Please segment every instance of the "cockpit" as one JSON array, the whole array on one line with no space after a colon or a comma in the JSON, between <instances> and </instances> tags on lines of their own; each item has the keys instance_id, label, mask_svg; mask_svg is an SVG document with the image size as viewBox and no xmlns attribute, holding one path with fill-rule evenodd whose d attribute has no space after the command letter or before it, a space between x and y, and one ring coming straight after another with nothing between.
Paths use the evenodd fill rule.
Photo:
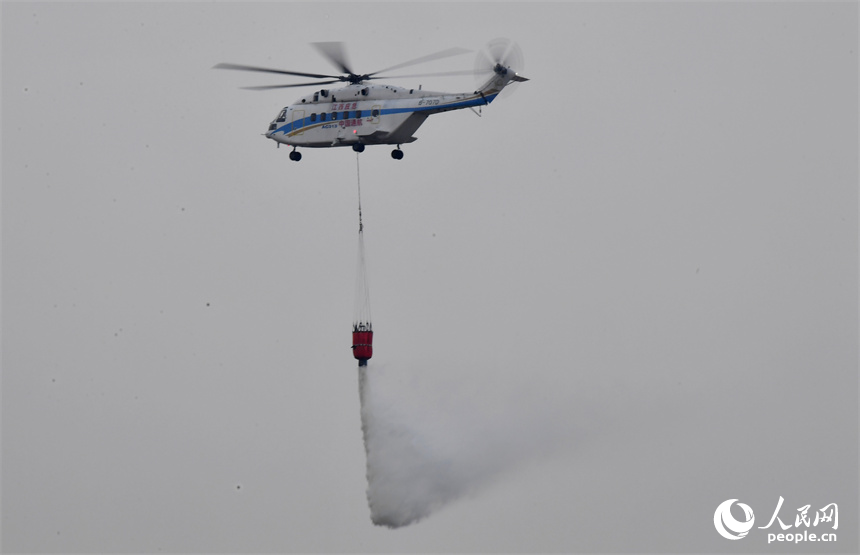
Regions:
<instances>
[{"instance_id":1,"label":"cockpit","mask_svg":"<svg viewBox=\"0 0 860 555\"><path fill-rule=\"evenodd\" d=\"M276 119L270 123L268 130L270 132L275 131L278 125L277 124L286 122L286 117L288 109L286 106L279 114Z\"/></svg>"}]
</instances>

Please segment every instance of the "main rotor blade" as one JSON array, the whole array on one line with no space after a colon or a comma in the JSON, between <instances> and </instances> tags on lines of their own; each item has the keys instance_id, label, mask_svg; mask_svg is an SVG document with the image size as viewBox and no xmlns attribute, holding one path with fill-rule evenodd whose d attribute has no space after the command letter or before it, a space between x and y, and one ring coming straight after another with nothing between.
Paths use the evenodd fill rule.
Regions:
<instances>
[{"instance_id":1,"label":"main rotor blade","mask_svg":"<svg viewBox=\"0 0 860 555\"><path fill-rule=\"evenodd\" d=\"M310 82L294 84L276 85L252 86L241 88L248 90L265 90L287 88L310 86L315 86L336 83L341 82L340 78L335 80Z\"/></svg>"},{"instance_id":2,"label":"main rotor blade","mask_svg":"<svg viewBox=\"0 0 860 555\"><path fill-rule=\"evenodd\" d=\"M219 63L212 68L223 69L238 70L260 72L307 77L316 78L326 78L330 79L335 78L339 78L339 76L318 74L302 72L298 72L276 69L265 68L261 67L227 63Z\"/></svg>"},{"instance_id":3,"label":"main rotor blade","mask_svg":"<svg viewBox=\"0 0 860 555\"><path fill-rule=\"evenodd\" d=\"M354 73L349 66L344 47L344 43L340 42L315 42L311 44L333 64L337 68L344 73L352 75Z\"/></svg>"},{"instance_id":4,"label":"main rotor blade","mask_svg":"<svg viewBox=\"0 0 860 555\"><path fill-rule=\"evenodd\" d=\"M431 73L386 76L378 75L367 78L370 79L386 79L407 78L422 77L443 76L474 75L474 70L457 70L459 71L454 71Z\"/></svg>"},{"instance_id":5,"label":"main rotor blade","mask_svg":"<svg viewBox=\"0 0 860 555\"><path fill-rule=\"evenodd\" d=\"M370 76L389 71L434 60L462 54L470 52L471 51L461 48L456 47L445 50L424 56L386 68L370 74L368 75Z\"/></svg>"}]
</instances>

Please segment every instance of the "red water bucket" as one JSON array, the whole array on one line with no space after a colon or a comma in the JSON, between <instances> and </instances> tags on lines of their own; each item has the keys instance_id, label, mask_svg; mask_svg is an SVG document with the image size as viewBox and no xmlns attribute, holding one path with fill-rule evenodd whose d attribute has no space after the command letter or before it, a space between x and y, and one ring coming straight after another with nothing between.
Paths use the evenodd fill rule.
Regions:
<instances>
[{"instance_id":1,"label":"red water bucket","mask_svg":"<svg viewBox=\"0 0 860 555\"><path fill-rule=\"evenodd\" d=\"M365 366L368 359L372 358L372 349L373 331L353 331L353 343L352 347L354 356L359 362L359 366Z\"/></svg>"}]
</instances>

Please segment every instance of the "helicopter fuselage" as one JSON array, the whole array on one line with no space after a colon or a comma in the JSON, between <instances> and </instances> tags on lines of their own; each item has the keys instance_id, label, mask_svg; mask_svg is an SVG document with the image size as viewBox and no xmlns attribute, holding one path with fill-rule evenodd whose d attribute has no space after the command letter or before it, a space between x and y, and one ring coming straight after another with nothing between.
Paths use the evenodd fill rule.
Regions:
<instances>
[{"instance_id":1,"label":"helicopter fuselage","mask_svg":"<svg viewBox=\"0 0 860 555\"><path fill-rule=\"evenodd\" d=\"M390 85L364 84L352 84L339 89L317 91L284 108L270 125L265 136L279 143L297 147L334 147L339 146L389 144L400 145L418 140L413 134L430 115L448 111L485 105L493 101L500 91L491 89L466 93L446 93L404 88Z\"/></svg>"}]
</instances>

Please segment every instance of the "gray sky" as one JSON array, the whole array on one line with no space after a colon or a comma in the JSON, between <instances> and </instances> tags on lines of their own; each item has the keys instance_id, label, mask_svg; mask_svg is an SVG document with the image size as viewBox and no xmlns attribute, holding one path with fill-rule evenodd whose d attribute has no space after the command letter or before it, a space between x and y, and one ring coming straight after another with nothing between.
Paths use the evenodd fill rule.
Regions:
<instances>
[{"instance_id":1,"label":"gray sky","mask_svg":"<svg viewBox=\"0 0 860 555\"><path fill-rule=\"evenodd\" d=\"M858 551L858 8L856 3L700 3L405 4L401 3L55 4L2 3L2 549L7 552L156 552L427 551L706 552ZM307 149L298 165L260 135L281 108L314 89L252 93L238 87L291 81L209 68L221 61L325 73L333 70L308 42L344 40L357 71L369 72L454 46L476 49L498 36L515 38L524 52L527 81L476 116L468 110L431 117L398 163L385 147L369 147L361 156L363 206L375 340L371 366L378 420L401 431L456 493L418 523L394 530L371 524L355 362L350 353L357 222L354 153L348 149ZM756 527L765 525L782 495L781 520L793 523L798 507L838 504L840 521L835 544L767 544L767 530L755 528L741 541L727 541L714 530L714 511L725 499L738 499L755 509ZM472 77L407 79L393 84L456 92L475 89ZM415 68L430 71L472 68L472 55ZM384 463L402 469L396 454Z\"/></svg>"}]
</instances>

